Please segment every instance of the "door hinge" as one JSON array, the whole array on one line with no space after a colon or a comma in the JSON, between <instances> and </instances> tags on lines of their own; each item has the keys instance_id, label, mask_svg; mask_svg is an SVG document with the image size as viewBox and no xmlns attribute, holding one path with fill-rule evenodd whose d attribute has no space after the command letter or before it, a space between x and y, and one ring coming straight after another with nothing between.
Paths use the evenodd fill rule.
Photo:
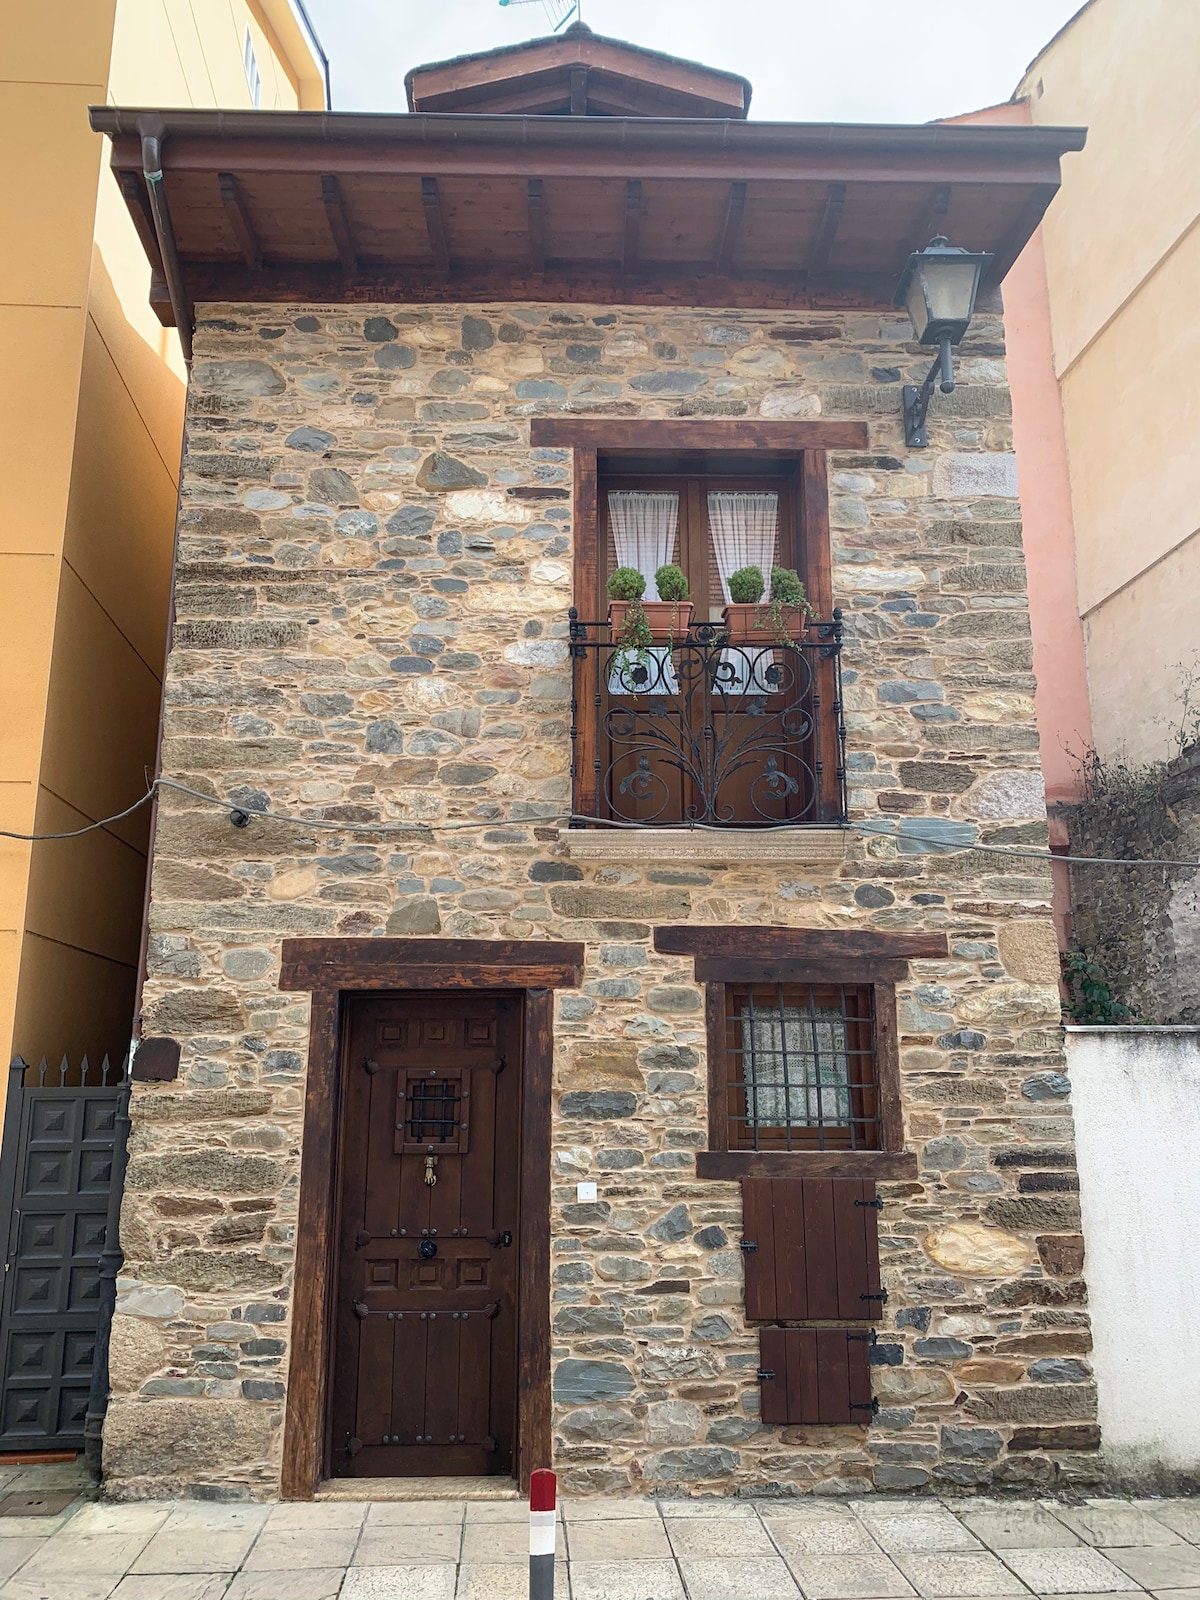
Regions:
<instances>
[{"instance_id":1,"label":"door hinge","mask_svg":"<svg viewBox=\"0 0 1200 1600\"><path fill-rule=\"evenodd\" d=\"M752 1240L743 1240L739 1247L742 1252L747 1253L757 1252L758 1248L757 1242Z\"/></svg>"},{"instance_id":2,"label":"door hinge","mask_svg":"<svg viewBox=\"0 0 1200 1600\"><path fill-rule=\"evenodd\" d=\"M760 1383L770 1381L775 1379L776 1375L774 1370L760 1367L756 1372L756 1381Z\"/></svg>"},{"instance_id":3,"label":"door hinge","mask_svg":"<svg viewBox=\"0 0 1200 1600\"><path fill-rule=\"evenodd\" d=\"M878 1397L873 1397L870 1402L854 1403L850 1403L848 1409L852 1411L869 1411L873 1416L877 1415L880 1408L880 1403Z\"/></svg>"},{"instance_id":4,"label":"door hinge","mask_svg":"<svg viewBox=\"0 0 1200 1600\"><path fill-rule=\"evenodd\" d=\"M881 1212L884 1207L884 1203L881 1197L877 1197L869 1200L856 1199L853 1203L855 1207L874 1209Z\"/></svg>"}]
</instances>

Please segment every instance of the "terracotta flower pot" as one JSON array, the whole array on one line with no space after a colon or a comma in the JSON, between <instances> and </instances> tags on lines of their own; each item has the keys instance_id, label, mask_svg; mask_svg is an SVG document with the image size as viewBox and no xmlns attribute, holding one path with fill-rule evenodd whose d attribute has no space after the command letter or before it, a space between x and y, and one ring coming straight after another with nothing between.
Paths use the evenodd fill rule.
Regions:
<instances>
[{"instance_id":1,"label":"terracotta flower pot","mask_svg":"<svg viewBox=\"0 0 1200 1600\"><path fill-rule=\"evenodd\" d=\"M686 636L693 614L693 601L656 601L643 603L643 608L653 641L657 643L663 642L680 641Z\"/></svg>"},{"instance_id":2,"label":"terracotta flower pot","mask_svg":"<svg viewBox=\"0 0 1200 1600\"><path fill-rule=\"evenodd\" d=\"M730 644L769 646L780 642L775 624L768 611L768 602L743 604L731 603L724 606L723 617L724 624ZM797 642L803 639L809 616L801 606L782 608L782 631L788 639Z\"/></svg>"}]
</instances>

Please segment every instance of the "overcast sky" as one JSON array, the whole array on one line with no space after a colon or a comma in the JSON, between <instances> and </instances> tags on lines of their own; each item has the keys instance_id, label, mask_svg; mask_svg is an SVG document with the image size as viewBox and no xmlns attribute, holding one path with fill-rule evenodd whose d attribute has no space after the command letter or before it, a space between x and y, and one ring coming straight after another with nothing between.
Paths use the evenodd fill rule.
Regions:
<instances>
[{"instance_id":1,"label":"overcast sky","mask_svg":"<svg viewBox=\"0 0 1200 1600\"><path fill-rule=\"evenodd\" d=\"M582 0L585 19L595 31L738 72L754 84L752 117L775 120L920 122L1008 100L1031 59L1080 6L1082 0ZM497 0L305 0L331 61L335 110L403 110L403 75L412 66L544 34L550 30L542 0L502 7Z\"/></svg>"}]
</instances>

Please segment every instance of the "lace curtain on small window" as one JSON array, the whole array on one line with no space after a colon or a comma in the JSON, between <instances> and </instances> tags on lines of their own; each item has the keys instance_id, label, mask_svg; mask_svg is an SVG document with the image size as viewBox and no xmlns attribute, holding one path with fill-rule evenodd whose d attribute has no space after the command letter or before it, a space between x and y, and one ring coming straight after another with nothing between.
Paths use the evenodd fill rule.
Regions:
<instances>
[{"instance_id":1,"label":"lace curtain on small window","mask_svg":"<svg viewBox=\"0 0 1200 1600\"><path fill-rule=\"evenodd\" d=\"M851 1124L851 1099L847 1027L841 1013L819 1007L811 1010L792 1007L765 1009L750 1006L741 1011L744 1081L748 1127L808 1127Z\"/></svg>"},{"instance_id":2,"label":"lace curtain on small window","mask_svg":"<svg viewBox=\"0 0 1200 1600\"><path fill-rule=\"evenodd\" d=\"M618 566L633 567L646 581L644 600L660 600L655 577L658 568L670 562L675 548L679 511L678 492L611 491L608 495L608 506ZM613 656L609 682L609 692L617 695L638 694L675 695L679 690L669 648L652 647L636 651L622 650Z\"/></svg>"}]
</instances>

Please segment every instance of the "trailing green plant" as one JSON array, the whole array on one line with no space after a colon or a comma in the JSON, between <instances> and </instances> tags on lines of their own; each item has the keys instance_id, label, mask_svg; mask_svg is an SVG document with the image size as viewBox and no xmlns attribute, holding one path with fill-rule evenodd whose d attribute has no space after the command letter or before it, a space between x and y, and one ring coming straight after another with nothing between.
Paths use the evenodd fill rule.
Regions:
<instances>
[{"instance_id":1,"label":"trailing green plant","mask_svg":"<svg viewBox=\"0 0 1200 1600\"><path fill-rule=\"evenodd\" d=\"M754 604L761 601L766 589L766 584L761 569L752 564L736 571L730 575L728 582L731 604Z\"/></svg>"},{"instance_id":2,"label":"trailing green plant","mask_svg":"<svg viewBox=\"0 0 1200 1600\"><path fill-rule=\"evenodd\" d=\"M789 613L798 610L808 618L815 618L816 614L807 597L804 585L794 570L776 566L771 569L770 597L765 606L760 608L760 625L766 625L776 643L783 645L792 644Z\"/></svg>"},{"instance_id":3,"label":"trailing green plant","mask_svg":"<svg viewBox=\"0 0 1200 1600\"><path fill-rule=\"evenodd\" d=\"M667 564L658 568L655 575L655 582L660 600L666 602L683 602L689 598L687 577L679 565Z\"/></svg>"},{"instance_id":4,"label":"trailing green plant","mask_svg":"<svg viewBox=\"0 0 1200 1600\"><path fill-rule=\"evenodd\" d=\"M609 598L613 600L629 602L639 601L644 594L647 582L640 572L628 566L618 566L607 579L606 588Z\"/></svg>"},{"instance_id":5,"label":"trailing green plant","mask_svg":"<svg viewBox=\"0 0 1200 1600\"><path fill-rule=\"evenodd\" d=\"M1063 1006L1064 1013L1076 1024L1092 1026L1114 1026L1127 1023L1135 1016L1134 1009L1113 997L1110 985L1101 967L1078 948L1062 952L1060 957L1063 981L1068 997Z\"/></svg>"}]
</instances>

